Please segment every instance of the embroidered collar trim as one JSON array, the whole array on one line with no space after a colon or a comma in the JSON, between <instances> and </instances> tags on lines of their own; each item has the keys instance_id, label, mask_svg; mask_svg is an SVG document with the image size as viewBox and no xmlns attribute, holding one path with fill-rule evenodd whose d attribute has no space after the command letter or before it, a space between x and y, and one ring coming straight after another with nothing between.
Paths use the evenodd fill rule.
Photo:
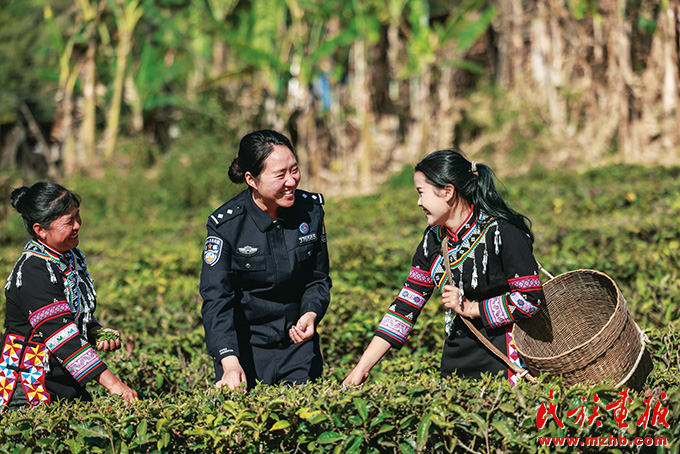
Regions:
<instances>
[{"instance_id":1,"label":"embroidered collar trim","mask_svg":"<svg viewBox=\"0 0 680 454\"><path fill-rule=\"evenodd\" d=\"M474 228L475 222L470 223L471 218L472 219L474 211L474 206L472 203L470 210L466 218L461 224L456 231L453 231L447 227L446 232L447 236L453 240L454 242L458 242L461 238L465 236L467 232Z\"/></svg>"},{"instance_id":2,"label":"embroidered collar trim","mask_svg":"<svg viewBox=\"0 0 680 454\"><path fill-rule=\"evenodd\" d=\"M25 247L24 252L29 252L35 255L42 255L46 259L50 259L65 262L65 255L59 252L52 248L41 240L30 240Z\"/></svg>"}]
</instances>

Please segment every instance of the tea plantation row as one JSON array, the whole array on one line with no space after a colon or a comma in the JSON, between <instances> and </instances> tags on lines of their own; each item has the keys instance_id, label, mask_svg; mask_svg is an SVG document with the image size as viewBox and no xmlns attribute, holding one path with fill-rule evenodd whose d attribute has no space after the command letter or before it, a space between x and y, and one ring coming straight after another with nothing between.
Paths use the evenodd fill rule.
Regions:
<instances>
[{"instance_id":1,"label":"tea plantation row","mask_svg":"<svg viewBox=\"0 0 680 454\"><path fill-rule=\"evenodd\" d=\"M656 366L643 391L629 394L627 428L620 428L618 412L605 408L623 397L609 385L564 387L558 380L510 388L504 380L490 377L480 381L438 378L439 351L443 338L443 311L436 296L427 306L405 348L387 356L363 388L343 389L339 384L360 355L405 277L414 250L426 225L411 182L412 170L406 169L372 197L328 201L326 223L334 284L331 306L320 327L326 364L324 380L299 387L259 387L247 394L212 389L212 369L205 351L198 288L205 221L210 211L240 188L215 184L212 193L205 189L206 181L197 179L194 191L171 174L111 174L99 181L81 177L65 183L83 195L81 245L99 293L98 320L125 333L125 348L104 358L111 368L143 396L129 407L91 387L97 397L94 403L65 403L0 415L0 452L24 453L133 452L193 453L204 452L528 452L575 452L573 447L542 446L538 437L610 437L623 440L665 438L668 446L615 447L579 447L582 452L678 452L680 403L680 339L675 322L680 314L678 281L680 238L680 194L677 190L680 169L615 166L583 173L538 172L503 180L505 194L515 208L531 217L536 235L535 256L553 275L581 267L603 270L617 282L636 321L649 335ZM7 276L26 239L18 214L11 212L0 223L0 274ZM644 419L647 397L667 395L658 410L668 410L655 425ZM582 407L589 416L597 406L600 416L582 424L569 412ZM539 429L539 411L556 404L556 416Z\"/></svg>"}]
</instances>

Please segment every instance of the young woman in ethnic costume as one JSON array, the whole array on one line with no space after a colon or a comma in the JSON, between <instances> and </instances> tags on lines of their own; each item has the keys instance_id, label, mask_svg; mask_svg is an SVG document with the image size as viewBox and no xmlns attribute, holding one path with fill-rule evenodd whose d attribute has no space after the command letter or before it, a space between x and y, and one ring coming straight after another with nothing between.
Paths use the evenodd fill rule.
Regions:
<instances>
[{"instance_id":1,"label":"young woman in ethnic costume","mask_svg":"<svg viewBox=\"0 0 680 454\"><path fill-rule=\"evenodd\" d=\"M78 234L81 226L79 197L56 183L40 182L30 188L24 187L13 190L11 197L11 204L21 215L31 237L9 276L5 287L6 303L5 328L0 359L0 409L47 403L58 397L69 399L91 399L84 385L92 379L106 387L109 392L121 395L126 402L137 397L136 392L120 381L103 363L96 350L111 351L120 348L120 339L97 340L103 331L116 331L102 328L93 316L96 304L96 295L84 256L77 247L79 242Z\"/></svg>"},{"instance_id":2,"label":"young woman in ethnic costume","mask_svg":"<svg viewBox=\"0 0 680 454\"><path fill-rule=\"evenodd\" d=\"M512 383L516 378L510 369L480 342L460 318L465 317L502 352L507 352L511 359L519 361L511 339L512 323L523 318L530 317L538 311L544 298L532 249L533 238L527 218L509 208L495 188L492 171L488 166L468 161L458 150L439 150L425 157L415 168L414 183L419 194L418 205L424 210L429 225L414 255L408 279L382 320L373 339L357 364L344 381L348 385L356 385L366 380L372 367L392 348L402 348L424 305L437 288L442 292L442 303L446 308L446 333L441 364L441 376L458 375L477 378L484 372L495 374L506 371ZM442 260L442 241L446 241L454 285L447 281L445 264Z\"/></svg>"}]
</instances>

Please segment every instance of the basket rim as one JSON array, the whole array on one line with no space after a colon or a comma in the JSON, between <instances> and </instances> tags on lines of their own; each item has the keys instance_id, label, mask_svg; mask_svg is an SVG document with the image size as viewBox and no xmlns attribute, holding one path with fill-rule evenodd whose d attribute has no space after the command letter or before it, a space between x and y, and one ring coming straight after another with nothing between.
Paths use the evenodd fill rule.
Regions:
<instances>
[{"instance_id":1,"label":"basket rim","mask_svg":"<svg viewBox=\"0 0 680 454\"><path fill-rule=\"evenodd\" d=\"M620 304L627 304L616 283L612 278L605 273L597 270L589 269L578 269L565 272L548 280L546 284L554 280L570 274L580 273L595 274L603 276L612 283L616 292L616 306L608 320L598 332L585 342L576 346L569 350L558 355L547 357L541 357L529 355L523 352L519 346L517 340L517 336L514 329L520 329L516 322L513 327L513 337L516 349L520 356L526 358L539 361L546 361L560 359L586 347L593 342L597 337L601 335L604 330L609 327L620 308Z\"/></svg>"}]
</instances>

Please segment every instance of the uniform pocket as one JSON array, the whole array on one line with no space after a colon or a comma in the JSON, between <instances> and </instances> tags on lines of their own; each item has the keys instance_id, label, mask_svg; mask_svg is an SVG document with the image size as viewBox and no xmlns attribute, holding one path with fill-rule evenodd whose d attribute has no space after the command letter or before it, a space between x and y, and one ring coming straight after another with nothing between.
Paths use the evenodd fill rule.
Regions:
<instances>
[{"instance_id":1,"label":"uniform pocket","mask_svg":"<svg viewBox=\"0 0 680 454\"><path fill-rule=\"evenodd\" d=\"M266 266L266 257L262 256L250 257L242 257L234 255L232 257L232 270L241 272L258 271L265 271L267 267Z\"/></svg>"},{"instance_id":2,"label":"uniform pocket","mask_svg":"<svg viewBox=\"0 0 680 454\"><path fill-rule=\"evenodd\" d=\"M302 246L295 248L295 252L297 260L301 263L305 261L310 259L314 254L313 249L314 251L314 244Z\"/></svg>"}]
</instances>

